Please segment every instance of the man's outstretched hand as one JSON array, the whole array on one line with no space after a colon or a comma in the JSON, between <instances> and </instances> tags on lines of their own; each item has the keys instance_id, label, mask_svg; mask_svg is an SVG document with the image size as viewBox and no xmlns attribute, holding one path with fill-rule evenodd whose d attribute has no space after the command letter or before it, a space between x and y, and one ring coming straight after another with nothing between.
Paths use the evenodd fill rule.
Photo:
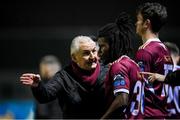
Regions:
<instances>
[{"instance_id":1,"label":"man's outstretched hand","mask_svg":"<svg viewBox=\"0 0 180 120\"><path fill-rule=\"evenodd\" d=\"M24 73L26 74L22 74L20 78L20 82L24 85L30 86L33 87L37 87L41 79L40 75L38 74L28 73Z\"/></svg>"}]
</instances>

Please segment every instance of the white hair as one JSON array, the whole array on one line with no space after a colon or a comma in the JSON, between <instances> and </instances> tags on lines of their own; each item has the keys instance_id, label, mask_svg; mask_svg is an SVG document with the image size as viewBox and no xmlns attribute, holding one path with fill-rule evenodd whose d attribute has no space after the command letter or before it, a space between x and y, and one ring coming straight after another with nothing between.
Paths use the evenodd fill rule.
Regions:
<instances>
[{"instance_id":1,"label":"white hair","mask_svg":"<svg viewBox=\"0 0 180 120\"><path fill-rule=\"evenodd\" d=\"M78 50L79 52L79 45L80 43L89 42L94 42L95 43L91 38L87 36L81 36L83 35L79 36L78 36L73 39L71 43L70 49L70 53L71 55L77 52Z\"/></svg>"}]
</instances>

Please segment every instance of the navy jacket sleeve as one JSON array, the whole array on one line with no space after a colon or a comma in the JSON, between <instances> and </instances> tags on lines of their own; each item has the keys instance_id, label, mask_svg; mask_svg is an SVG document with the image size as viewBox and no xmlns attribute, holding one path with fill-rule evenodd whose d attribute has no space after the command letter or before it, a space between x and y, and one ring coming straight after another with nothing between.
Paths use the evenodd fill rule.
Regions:
<instances>
[{"instance_id":1,"label":"navy jacket sleeve","mask_svg":"<svg viewBox=\"0 0 180 120\"><path fill-rule=\"evenodd\" d=\"M167 75L164 82L165 83L176 86L179 86L180 84L180 70L179 70L172 72L167 74Z\"/></svg>"},{"instance_id":2,"label":"navy jacket sleeve","mask_svg":"<svg viewBox=\"0 0 180 120\"><path fill-rule=\"evenodd\" d=\"M46 83L40 82L38 86L39 87L32 87L32 92L34 96L38 101L38 102L42 103L46 103L51 101L55 99L56 99L57 95L62 89L61 81L63 80L61 78L59 73L60 72L56 73L54 77Z\"/></svg>"}]
</instances>

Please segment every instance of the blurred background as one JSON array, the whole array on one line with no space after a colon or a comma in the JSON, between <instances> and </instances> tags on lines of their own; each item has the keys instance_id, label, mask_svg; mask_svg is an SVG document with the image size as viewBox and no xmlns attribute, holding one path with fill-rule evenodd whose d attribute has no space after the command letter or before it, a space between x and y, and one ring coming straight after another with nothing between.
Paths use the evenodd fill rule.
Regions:
<instances>
[{"instance_id":1,"label":"blurred background","mask_svg":"<svg viewBox=\"0 0 180 120\"><path fill-rule=\"evenodd\" d=\"M107 23L113 22L120 12L125 11L129 13L135 23L136 18L135 15L135 10L140 3L147 1L154 1L159 2L166 6L168 11L168 22L160 33L160 39L163 41L168 41L173 42L180 46L179 39L180 41L180 31L179 5L177 1L163 0L125 0L97 1L87 0L81 1L65 0L67 1L58 0L45 0L41 1L23 0L19 0L15 1L5 1L0 3L1 22L0 23L0 53L1 51L0 64L0 118L6 117L13 118L33 118L33 111L35 107L34 100L32 96L31 91L28 87L22 86L19 82L19 78L22 73L29 72L39 73L39 63L41 58L46 55L51 54L57 56L61 62L63 67L70 61L69 48L71 41L76 35L96 35L98 29ZM136 37L133 43L136 50L140 44L140 38ZM22 111L19 113L12 113L16 110ZM7 108L11 109L9 112Z\"/></svg>"}]
</instances>

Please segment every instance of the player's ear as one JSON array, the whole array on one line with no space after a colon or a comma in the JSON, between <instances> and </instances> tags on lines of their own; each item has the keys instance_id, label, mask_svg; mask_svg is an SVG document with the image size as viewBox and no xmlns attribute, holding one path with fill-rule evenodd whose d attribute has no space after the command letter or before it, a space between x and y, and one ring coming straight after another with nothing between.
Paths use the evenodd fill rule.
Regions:
<instances>
[{"instance_id":1,"label":"player's ear","mask_svg":"<svg viewBox=\"0 0 180 120\"><path fill-rule=\"evenodd\" d=\"M146 28L146 29L151 27L151 21L148 19L147 18L144 22L144 28Z\"/></svg>"}]
</instances>

